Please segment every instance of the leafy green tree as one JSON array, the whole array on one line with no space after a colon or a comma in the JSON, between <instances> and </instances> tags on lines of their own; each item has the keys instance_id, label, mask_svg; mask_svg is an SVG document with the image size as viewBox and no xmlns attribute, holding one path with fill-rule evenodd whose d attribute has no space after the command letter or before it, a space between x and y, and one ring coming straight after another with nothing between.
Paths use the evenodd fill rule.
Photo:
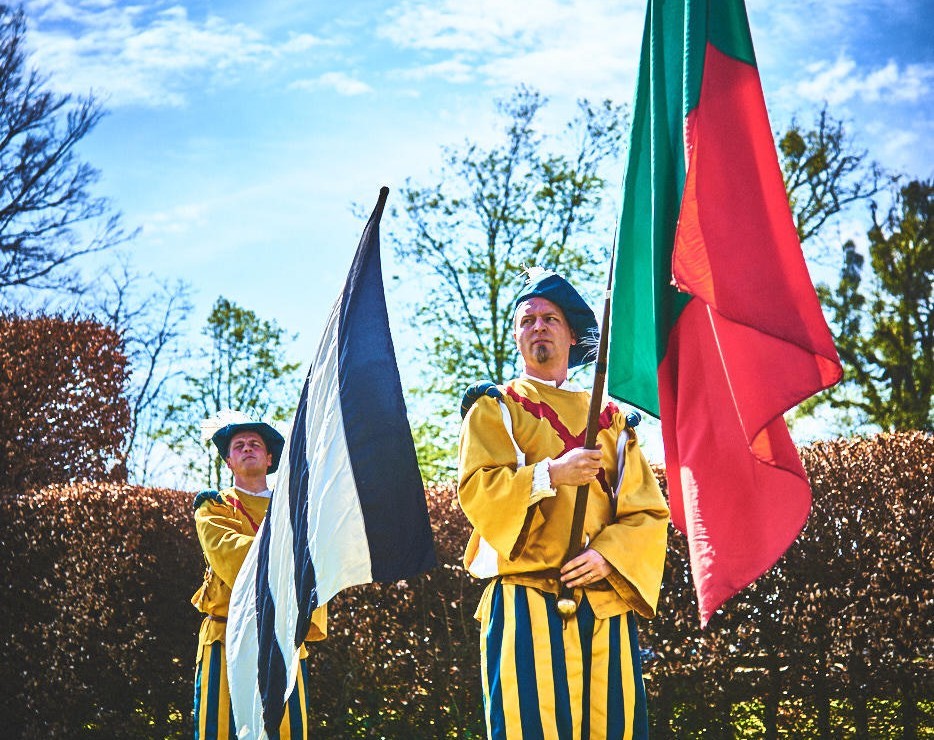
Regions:
<instances>
[{"instance_id":1,"label":"leafy green tree","mask_svg":"<svg viewBox=\"0 0 934 740\"><path fill-rule=\"evenodd\" d=\"M448 483L455 478L457 468L454 451L457 441L454 431L444 424L430 418L422 418L411 424L417 458L421 474L426 486L441 485Z\"/></svg>"},{"instance_id":2,"label":"leafy green tree","mask_svg":"<svg viewBox=\"0 0 934 740\"><path fill-rule=\"evenodd\" d=\"M223 464L210 442L205 443L201 438L201 420L211 418L224 409L243 411L258 419L286 419L291 417L298 399L298 364L286 361L284 343L289 338L275 322L262 319L252 312L220 296L216 302L202 332L209 344L201 352L203 371L184 376L184 390L168 408L166 427L160 435L176 453L187 457L189 471L209 487L221 487L224 474Z\"/></svg>"},{"instance_id":3,"label":"leafy green tree","mask_svg":"<svg viewBox=\"0 0 934 740\"><path fill-rule=\"evenodd\" d=\"M817 115L810 128L805 128L795 117L787 129L778 136L777 144L786 187L799 238L802 243L821 236L823 229L840 213L857 204L866 202L882 190L890 180L877 164L867 161L867 152L858 148L845 129L843 122L832 117L825 106Z\"/></svg>"},{"instance_id":4,"label":"leafy green tree","mask_svg":"<svg viewBox=\"0 0 934 740\"><path fill-rule=\"evenodd\" d=\"M872 209L873 224L869 232L869 274L865 275L866 261L851 240L843 245L843 265L836 288L818 285L819 297L832 313L832 320L838 329L837 346L845 366L845 377L841 385L823 394L823 398L832 408L855 412L859 423L876 425L885 430L934 429L932 390L934 386L934 247L932 243L932 181L913 181L896 191L893 206L880 221L876 204Z\"/></svg>"},{"instance_id":5,"label":"leafy green tree","mask_svg":"<svg viewBox=\"0 0 934 740\"><path fill-rule=\"evenodd\" d=\"M846 375L844 382L807 400L796 409L792 422L812 414L819 408L830 408L834 413L833 420L840 431L857 431L866 426L880 423L877 413L865 413L868 407L878 405L878 399L863 392L870 386L880 390L885 383L879 363L866 365L858 347L877 341L870 337L880 303L867 302L864 281L864 257L851 239L841 244L839 229L833 227L840 217L866 205L876 209L873 199L895 186L897 180L872 161L847 132L843 122L833 117L826 106L817 113L810 126L801 124L796 117L785 131L776 137L787 192L798 234L812 266L820 269L835 268L840 276L836 286L818 285L818 293L834 332ZM893 285L889 298L895 300L900 289Z\"/></svg>"},{"instance_id":6,"label":"leafy green tree","mask_svg":"<svg viewBox=\"0 0 934 740\"><path fill-rule=\"evenodd\" d=\"M507 99L496 102L496 110L505 121L504 140L488 149L468 140L463 147L447 149L438 182L423 187L408 182L402 191L405 226L390 235L397 255L425 287L414 315L425 336L425 364L429 391L447 394L455 410L455 399L465 384L482 378L501 383L513 375L516 355L512 334L512 300L521 286L521 273L526 266L542 266L572 275L583 288L603 280L610 243L605 234L595 237L593 228L601 212L604 189L603 167L617 155L626 118L621 108L607 101L595 106L583 99L561 137L547 137L536 130L537 119L547 101L539 92L521 86Z\"/></svg>"},{"instance_id":7,"label":"leafy green tree","mask_svg":"<svg viewBox=\"0 0 934 740\"><path fill-rule=\"evenodd\" d=\"M424 385L414 393L430 400L431 411L423 424L416 424L416 442L426 481L452 472L456 432L446 419L456 412L463 387L481 379L502 383L514 375L517 356L512 335L512 300L522 286L525 267L540 266L570 275L584 291L605 281L614 204L604 200L606 167L616 162L626 121L624 109L607 101L595 105L583 99L560 135L548 136L538 130L539 117L548 100L535 90L519 86L509 98L496 101L496 111L504 124L503 137L489 148L468 139L461 147L446 148L440 174L435 183L423 186L408 182L401 192L403 225L389 235L397 257L406 265L409 279L418 282L418 301L413 317L422 335Z\"/></svg>"},{"instance_id":8,"label":"leafy green tree","mask_svg":"<svg viewBox=\"0 0 934 740\"><path fill-rule=\"evenodd\" d=\"M92 196L91 189L100 173L77 157L76 146L97 125L104 113L92 95L82 99L57 95L45 89L46 81L37 70L27 67L25 46L26 22L23 10L0 4L0 285L5 303L11 301L11 288L63 290L81 282L70 268L79 256L111 248L129 238L107 199Z\"/></svg>"}]
</instances>

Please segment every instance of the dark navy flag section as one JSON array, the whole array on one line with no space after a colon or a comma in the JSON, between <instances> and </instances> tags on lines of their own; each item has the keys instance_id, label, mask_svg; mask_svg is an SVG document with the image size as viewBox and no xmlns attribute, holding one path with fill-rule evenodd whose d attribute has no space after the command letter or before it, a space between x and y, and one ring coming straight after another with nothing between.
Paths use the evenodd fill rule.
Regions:
<instances>
[{"instance_id":1,"label":"dark navy flag section","mask_svg":"<svg viewBox=\"0 0 934 740\"><path fill-rule=\"evenodd\" d=\"M348 451L366 526L373 580L391 582L428 570L436 565L424 491L405 405L390 332L382 278L379 244L379 222L389 190L382 187L377 205L365 230L347 281L342 298L338 361L340 398ZM423 526L413 527L413 522L420 522Z\"/></svg>"}]
</instances>

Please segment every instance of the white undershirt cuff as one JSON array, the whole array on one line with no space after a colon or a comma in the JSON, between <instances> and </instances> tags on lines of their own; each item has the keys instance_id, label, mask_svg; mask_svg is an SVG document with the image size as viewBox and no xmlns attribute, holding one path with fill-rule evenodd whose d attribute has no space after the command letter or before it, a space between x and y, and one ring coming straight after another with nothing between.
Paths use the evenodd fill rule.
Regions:
<instances>
[{"instance_id":1,"label":"white undershirt cuff","mask_svg":"<svg viewBox=\"0 0 934 740\"><path fill-rule=\"evenodd\" d=\"M551 458L545 458L534 465L532 481L531 502L535 503L545 498L555 496L557 492L552 486L551 482L550 473L548 468Z\"/></svg>"}]
</instances>

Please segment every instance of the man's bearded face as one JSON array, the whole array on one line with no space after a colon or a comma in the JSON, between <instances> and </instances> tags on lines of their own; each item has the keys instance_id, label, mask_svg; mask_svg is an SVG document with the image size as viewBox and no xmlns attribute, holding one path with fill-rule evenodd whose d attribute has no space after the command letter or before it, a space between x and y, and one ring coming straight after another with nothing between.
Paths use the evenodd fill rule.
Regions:
<instances>
[{"instance_id":1,"label":"man's bearded face","mask_svg":"<svg viewBox=\"0 0 934 740\"><path fill-rule=\"evenodd\" d=\"M577 343L563 312L555 303L540 297L534 297L517 306L514 328L514 337L527 369L534 371L547 367L567 370L569 348Z\"/></svg>"}]
</instances>

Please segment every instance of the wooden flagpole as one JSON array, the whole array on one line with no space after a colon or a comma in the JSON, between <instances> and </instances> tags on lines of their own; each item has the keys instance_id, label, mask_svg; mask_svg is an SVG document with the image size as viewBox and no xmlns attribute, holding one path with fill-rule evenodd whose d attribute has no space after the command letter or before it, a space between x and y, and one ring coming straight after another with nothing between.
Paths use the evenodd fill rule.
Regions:
<instances>
[{"instance_id":1,"label":"wooden flagpole","mask_svg":"<svg viewBox=\"0 0 934 740\"><path fill-rule=\"evenodd\" d=\"M615 261L616 244L614 243L607 284L595 369L594 383L589 408L584 448L595 449L606 379L607 366L610 301ZM579 554L584 548L583 535L584 521L590 484L582 484L577 489L573 516L568 545L564 559L565 564ZM576 604L573 597L573 591L562 582L557 604L558 612L565 621L576 613Z\"/></svg>"}]
</instances>

